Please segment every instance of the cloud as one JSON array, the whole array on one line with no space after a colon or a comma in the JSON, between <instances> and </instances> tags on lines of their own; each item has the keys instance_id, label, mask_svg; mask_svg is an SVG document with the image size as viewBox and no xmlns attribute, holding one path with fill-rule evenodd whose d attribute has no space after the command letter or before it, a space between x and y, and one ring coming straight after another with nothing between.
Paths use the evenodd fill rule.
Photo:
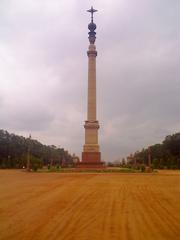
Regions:
<instances>
[{"instance_id":1,"label":"cloud","mask_svg":"<svg viewBox=\"0 0 180 240\"><path fill-rule=\"evenodd\" d=\"M171 1L167 0L138 0L132 1L126 0L116 0L112 2L106 0L88 1L80 0L60 1L56 0L48 1L18 0L6 1L2 0L0 14L0 107L1 111L0 118L1 127L10 131L20 134L27 135L31 132L33 137L45 143L60 145L65 148L80 155L84 141L84 131L83 124L86 119L87 69L87 57L86 52L88 47L87 28L90 16L84 11L92 5L99 10L95 17L95 21L97 25L97 39L96 43L98 52L97 67L98 119L100 123L100 146L102 151L103 159L108 160L117 159L148 145L162 141L166 135L179 131L179 118L180 86L179 82L180 74L179 66L180 56L179 48L180 36L179 24L180 18L179 14L180 4L178 0Z\"/></svg>"}]
</instances>

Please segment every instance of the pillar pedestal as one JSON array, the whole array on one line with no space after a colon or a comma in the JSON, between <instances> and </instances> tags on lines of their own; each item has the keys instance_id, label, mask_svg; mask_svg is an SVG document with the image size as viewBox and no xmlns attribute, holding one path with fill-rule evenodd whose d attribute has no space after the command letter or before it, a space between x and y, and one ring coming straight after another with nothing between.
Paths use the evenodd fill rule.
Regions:
<instances>
[{"instance_id":1,"label":"pillar pedestal","mask_svg":"<svg viewBox=\"0 0 180 240\"><path fill-rule=\"evenodd\" d=\"M93 169L100 169L105 168L104 162L101 161L101 153L99 152L82 152L82 161L77 164L77 167L80 168L84 168L84 169L88 168Z\"/></svg>"}]
</instances>

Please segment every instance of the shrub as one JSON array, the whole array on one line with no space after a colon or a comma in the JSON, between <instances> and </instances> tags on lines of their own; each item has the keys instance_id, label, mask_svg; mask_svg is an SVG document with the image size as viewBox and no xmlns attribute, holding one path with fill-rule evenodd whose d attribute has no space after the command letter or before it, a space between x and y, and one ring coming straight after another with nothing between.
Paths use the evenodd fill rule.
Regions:
<instances>
[{"instance_id":1,"label":"shrub","mask_svg":"<svg viewBox=\"0 0 180 240\"><path fill-rule=\"evenodd\" d=\"M34 156L30 156L31 169L32 167L33 171L37 171L39 169L37 168L42 168L43 164L43 163L42 159L38 158Z\"/></svg>"},{"instance_id":2,"label":"shrub","mask_svg":"<svg viewBox=\"0 0 180 240\"><path fill-rule=\"evenodd\" d=\"M145 172L145 165L141 165L140 170L141 168L141 172Z\"/></svg>"}]
</instances>

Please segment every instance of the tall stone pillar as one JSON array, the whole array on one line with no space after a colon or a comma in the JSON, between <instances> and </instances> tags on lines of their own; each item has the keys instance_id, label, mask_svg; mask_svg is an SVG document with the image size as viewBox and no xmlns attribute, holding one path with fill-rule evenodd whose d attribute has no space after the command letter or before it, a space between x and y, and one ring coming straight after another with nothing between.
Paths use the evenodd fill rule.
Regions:
<instances>
[{"instance_id":1,"label":"tall stone pillar","mask_svg":"<svg viewBox=\"0 0 180 240\"><path fill-rule=\"evenodd\" d=\"M88 58L88 89L87 110L87 119L84 126L85 130L85 143L83 147L82 157L82 161L78 165L78 167L89 168L99 168L103 167L103 162L101 162L101 155L99 146L98 141L98 136L99 122L97 121L96 114L96 61L97 53L95 43L96 35L95 28L96 30L96 25L93 21L93 14L98 10L94 10L92 6L91 9L87 11L91 13L91 22L88 26L89 32L89 41L90 43L89 48L87 52Z\"/></svg>"}]
</instances>

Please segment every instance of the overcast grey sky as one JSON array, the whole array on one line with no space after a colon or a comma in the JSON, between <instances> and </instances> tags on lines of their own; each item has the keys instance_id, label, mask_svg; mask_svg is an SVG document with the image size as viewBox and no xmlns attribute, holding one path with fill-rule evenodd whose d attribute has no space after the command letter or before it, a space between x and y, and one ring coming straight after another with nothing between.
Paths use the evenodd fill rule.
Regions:
<instances>
[{"instance_id":1,"label":"overcast grey sky","mask_svg":"<svg viewBox=\"0 0 180 240\"><path fill-rule=\"evenodd\" d=\"M108 161L117 159L149 145L161 142L166 135L180 131L180 30L179 26L180 20L180 0L95 0L0 0L0 128L26 137L31 133L32 137L46 144L53 144L64 147L72 153L74 152L80 156L84 142L84 131L83 124L86 119L87 67L88 30L87 26L90 21L90 16L86 11L92 5L99 10L95 17L95 21L97 25L97 38L96 45L98 53L97 64L98 119L100 124L99 140L103 158Z\"/></svg>"}]
</instances>

